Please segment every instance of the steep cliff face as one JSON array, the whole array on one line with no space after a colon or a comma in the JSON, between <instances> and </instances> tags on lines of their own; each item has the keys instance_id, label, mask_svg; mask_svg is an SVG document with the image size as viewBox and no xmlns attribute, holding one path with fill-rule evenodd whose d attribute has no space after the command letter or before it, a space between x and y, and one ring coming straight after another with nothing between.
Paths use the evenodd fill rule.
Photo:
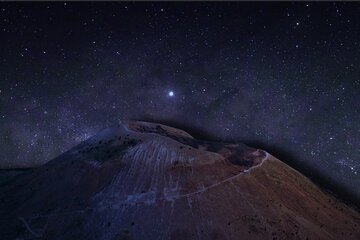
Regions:
<instances>
[{"instance_id":1,"label":"steep cliff face","mask_svg":"<svg viewBox=\"0 0 360 240\"><path fill-rule=\"evenodd\" d=\"M107 129L39 168L34 169L0 184L0 235L5 239L193 239L360 239L359 224L360 218L359 213L338 201L332 196L322 191L309 180L298 172L264 151L247 147L242 144L215 143L197 140L186 132L159 124L128 121L118 127Z\"/></svg>"}]
</instances>

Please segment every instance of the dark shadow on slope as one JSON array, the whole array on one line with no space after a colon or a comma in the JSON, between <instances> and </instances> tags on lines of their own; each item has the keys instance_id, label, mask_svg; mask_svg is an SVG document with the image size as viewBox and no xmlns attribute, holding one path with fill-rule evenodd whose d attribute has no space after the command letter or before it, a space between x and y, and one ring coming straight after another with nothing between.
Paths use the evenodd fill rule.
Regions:
<instances>
[{"instance_id":1,"label":"dark shadow on slope","mask_svg":"<svg viewBox=\"0 0 360 240\"><path fill-rule=\"evenodd\" d=\"M0 169L0 186L8 183L14 180L18 175L28 171L32 169L30 168L15 168L13 169Z\"/></svg>"},{"instance_id":2,"label":"dark shadow on slope","mask_svg":"<svg viewBox=\"0 0 360 240\"><path fill-rule=\"evenodd\" d=\"M309 164L303 162L299 159L293 154L287 151L282 148L275 145L268 144L254 140L250 140L245 142L247 145L265 150L277 158L298 171L310 179L318 186L323 190L335 196L336 198L341 200L348 205L354 208L360 212L360 196L357 196L356 193L345 187L334 180L330 178L324 174L319 170L314 168Z\"/></svg>"},{"instance_id":3,"label":"dark shadow on slope","mask_svg":"<svg viewBox=\"0 0 360 240\"><path fill-rule=\"evenodd\" d=\"M354 192L340 184L333 179L331 179L319 170L314 168L309 164L305 163L295 155L285 150L280 146L270 144L251 139L249 139L242 142L251 147L265 150L288 165L295 169L310 179L318 186L324 191L329 193L353 208L360 212L360 197ZM195 138L201 140L224 142L224 140L218 138L214 135L205 131L202 131L191 126L174 121L170 121L163 119L157 119L146 117L137 121L144 121L158 123L177 128L183 130L187 132Z\"/></svg>"}]
</instances>

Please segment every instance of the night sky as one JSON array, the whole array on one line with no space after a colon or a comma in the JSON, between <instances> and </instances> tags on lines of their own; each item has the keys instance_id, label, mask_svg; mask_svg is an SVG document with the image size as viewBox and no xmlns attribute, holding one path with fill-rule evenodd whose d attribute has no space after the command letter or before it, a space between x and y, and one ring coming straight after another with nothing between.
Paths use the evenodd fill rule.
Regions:
<instances>
[{"instance_id":1,"label":"night sky","mask_svg":"<svg viewBox=\"0 0 360 240\"><path fill-rule=\"evenodd\" d=\"M226 141L242 141L256 147L261 146L277 157L275 149L285 152L300 162L308 165L354 192L360 193L360 7L360 3L305 3L249 3L243 2L219 3L127 3L9 3L1 2L0 8L0 164L2 168L31 166L48 161L104 128L118 124L119 119L150 120L195 129L214 138Z\"/></svg>"}]
</instances>

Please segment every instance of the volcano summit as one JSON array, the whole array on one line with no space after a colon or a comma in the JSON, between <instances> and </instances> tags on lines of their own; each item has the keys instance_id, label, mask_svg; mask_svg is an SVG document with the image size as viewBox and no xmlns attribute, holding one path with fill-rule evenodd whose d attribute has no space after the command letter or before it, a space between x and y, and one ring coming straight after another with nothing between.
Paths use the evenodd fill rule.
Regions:
<instances>
[{"instance_id":1,"label":"volcano summit","mask_svg":"<svg viewBox=\"0 0 360 240\"><path fill-rule=\"evenodd\" d=\"M107 129L40 167L29 170L14 177L8 177L0 183L0 239L76 239L99 240L142 239L360 239L359 223L360 217L358 212L322 190L303 175L263 150L251 148L243 144L230 144L197 140L184 131L159 124L133 121L125 121L120 126Z\"/></svg>"}]
</instances>

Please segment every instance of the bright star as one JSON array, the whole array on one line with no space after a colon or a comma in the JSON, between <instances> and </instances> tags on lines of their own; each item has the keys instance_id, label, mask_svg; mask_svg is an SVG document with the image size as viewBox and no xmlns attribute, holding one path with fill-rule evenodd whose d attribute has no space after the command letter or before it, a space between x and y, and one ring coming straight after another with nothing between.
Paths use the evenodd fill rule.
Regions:
<instances>
[{"instance_id":1,"label":"bright star","mask_svg":"<svg viewBox=\"0 0 360 240\"><path fill-rule=\"evenodd\" d=\"M174 96L174 92L173 91L169 91L168 94L168 96L173 97Z\"/></svg>"}]
</instances>

